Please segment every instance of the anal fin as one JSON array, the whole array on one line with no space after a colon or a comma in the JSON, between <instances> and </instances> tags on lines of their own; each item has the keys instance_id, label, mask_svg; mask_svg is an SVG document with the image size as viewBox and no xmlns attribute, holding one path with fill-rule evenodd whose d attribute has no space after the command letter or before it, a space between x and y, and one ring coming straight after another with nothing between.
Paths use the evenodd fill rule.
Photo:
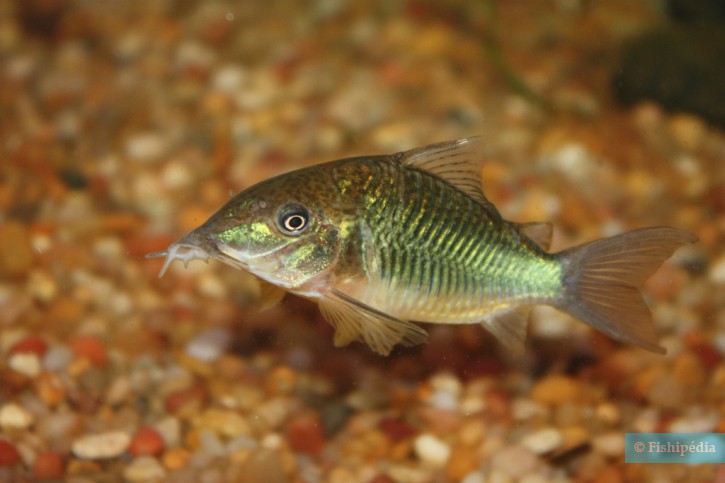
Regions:
<instances>
[{"instance_id":1,"label":"anal fin","mask_svg":"<svg viewBox=\"0 0 725 483\"><path fill-rule=\"evenodd\" d=\"M318 303L323 317L336 329L334 341L336 346L344 346L355 340L362 340L374 351L382 355L388 355L394 346L399 343L405 346L412 346L427 341L427 333L421 328L409 322L397 319L364 304L337 290L333 289Z\"/></svg>"},{"instance_id":2,"label":"anal fin","mask_svg":"<svg viewBox=\"0 0 725 483\"><path fill-rule=\"evenodd\" d=\"M524 354L529 316L529 307L522 307L488 317L481 322L482 326L491 333L510 351L515 355L520 356Z\"/></svg>"}]
</instances>

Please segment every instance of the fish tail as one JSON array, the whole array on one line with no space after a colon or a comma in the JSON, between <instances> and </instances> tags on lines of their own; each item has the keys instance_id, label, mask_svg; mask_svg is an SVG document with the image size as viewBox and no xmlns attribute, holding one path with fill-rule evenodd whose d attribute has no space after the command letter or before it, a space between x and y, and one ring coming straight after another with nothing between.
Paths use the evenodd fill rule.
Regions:
<instances>
[{"instance_id":1,"label":"fish tail","mask_svg":"<svg viewBox=\"0 0 725 483\"><path fill-rule=\"evenodd\" d=\"M671 227L649 227L631 231L620 235L595 241L566 250L557 255L564 269L563 278L563 293L551 304L619 341L636 345L654 352L663 353L667 352L659 344L651 313L643 298L641 291L644 283L657 269L680 246L698 241L693 233Z\"/></svg>"}]
</instances>

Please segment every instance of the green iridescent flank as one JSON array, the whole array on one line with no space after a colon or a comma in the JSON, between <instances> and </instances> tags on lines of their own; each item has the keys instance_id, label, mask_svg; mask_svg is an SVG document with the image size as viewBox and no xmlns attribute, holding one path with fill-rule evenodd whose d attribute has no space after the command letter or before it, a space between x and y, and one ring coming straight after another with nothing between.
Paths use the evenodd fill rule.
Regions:
<instances>
[{"instance_id":1,"label":"green iridescent flank","mask_svg":"<svg viewBox=\"0 0 725 483\"><path fill-rule=\"evenodd\" d=\"M413 168L403 170L390 163L372 162L368 166L373 173L363 186L364 215L371 230L382 281L391 287L408 288L441 298L460 296L474 298L482 309L488 310L517 303L555 297L561 293L562 268L560 262L524 237L510 223L490 217L479 203L438 179Z\"/></svg>"}]
</instances>

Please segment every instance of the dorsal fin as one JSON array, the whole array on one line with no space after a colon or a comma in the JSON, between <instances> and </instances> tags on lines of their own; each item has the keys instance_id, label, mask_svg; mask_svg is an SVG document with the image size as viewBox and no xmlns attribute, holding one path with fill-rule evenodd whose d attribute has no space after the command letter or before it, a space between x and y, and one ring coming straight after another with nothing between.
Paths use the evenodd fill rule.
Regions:
<instances>
[{"instance_id":1,"label":"dorsal fin","mask_svg":"<svg viewBox=\"0 0 725 483\"><path fill-rule=\"evenodd\" d=\"M404 166L411 166L427 172L447 182L462 191L485 207L495 218L501 218L497 210L486 198L482 190L482 178L483 158L482 137L478 136L438 143L417 148L394 155L394 159Z\"/></svg>"},{"instance_id":2,"label":"dorsal fin","mask_svg":"<svg viewBox=\"0 0 725 483\"><path fill-rule=\"evenodd\" d=\"M548 252L551 246L553 235L553 227L552 223L546 222L529 222L525 223L517 224L518 228L520 232L546 251Z\"/></svg>"}]
</instances>

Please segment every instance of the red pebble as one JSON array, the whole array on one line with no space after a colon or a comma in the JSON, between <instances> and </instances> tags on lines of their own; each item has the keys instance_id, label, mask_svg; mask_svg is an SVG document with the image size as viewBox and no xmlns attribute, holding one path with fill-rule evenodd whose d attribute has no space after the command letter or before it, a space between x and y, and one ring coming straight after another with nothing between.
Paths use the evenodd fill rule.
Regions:
<instances>
[{"instance_id":1,"label":"red pebble","mask_svg":"<svg viewBox=\"0 0 725 483\"><path fill-rule=\"evenodd\" d=\"M398 442L413 437L417 432L416 430L400 419L390 418L385 418L379 422L379 428L386 434L391 441Z\"/></svg>"},{"instance_id":2,"label":"red pebble","mask_svg":"<svg viewBox=\"0 0 725 483\"><path fill-rule=\"evenodd\" d=\"M141 427L134 436L130 445L130 451L133 456L138 456L147 455L154 456L159 454L163 451L165 444L161 435L154 429L150 427Z\"/></svg>"},{"instance_id":3,"label":"red pebble","mask_svg":"<svg viewBox=\"0 0 725 483\"><path fill-rule=\"evenodd\" d=\"M106 346L97 338L90 336L82 336L75 339L71 342L71 349L76 356L77 357L83 357L89 360L93 364L99 366L107 365L108 359L108 354Z\"/></svg>"},{"instance_id":4,"label":"red pebble","mask_svg":"<svg viewBox=\"0 0 725 483\"><path fill-rule=\"evenodd\" d=\"M51 451L39 453L33 463L32 468L33 476L38 479L57 479L62 478L64 471L64 463L61 457L57 452Z\"/></svg>"},{"instance_id":5,"label":"red pebble","mask_svg":"<svg viewBox=\"0 0 725 483\"><path fill-rule=\"evenodd\" d=\"M16 447L11 443L5 440L0 440L0 467L7 467L14 466L20 463L21 458L19 453Z\"/></svg>"},{"instance_id":6,"label":"red pebble","mask_svg":"<svg viewBox=\"0 0 725 483\"><path fill-rule=\"evenodd\" d=\"M174 414L187 404L196 403L203 403L206 399L206 390L201 386L193 386L189 388L170 393L165 400L165 406L167 411Z\"/></svg>"},{"instance_id":7,"label":"red pebble","mask_svg":"<svg viewBox=\"0 0 725 483\"><path fill-rule=\"evenodd\" d=\"M35 354L39 357L43 357L47 350L47 344L43 339L37 336L29 336L20 340L11 347L9 352L10 354L25 353L31 353Z\"/></svg>"},{"instance_id":8,"label":"red pebble","mask_svg":"<svg viewBox=\"0 0 725 483\"><path fill-rule=\"evenodd\" d=\"M288 441L291 447L296 451L314 456L318 455L322 450L325 444L325 437L321 422L317 416L311 414L300 416L291 421L288 428Z\"/></svg>"}]
</instances>

